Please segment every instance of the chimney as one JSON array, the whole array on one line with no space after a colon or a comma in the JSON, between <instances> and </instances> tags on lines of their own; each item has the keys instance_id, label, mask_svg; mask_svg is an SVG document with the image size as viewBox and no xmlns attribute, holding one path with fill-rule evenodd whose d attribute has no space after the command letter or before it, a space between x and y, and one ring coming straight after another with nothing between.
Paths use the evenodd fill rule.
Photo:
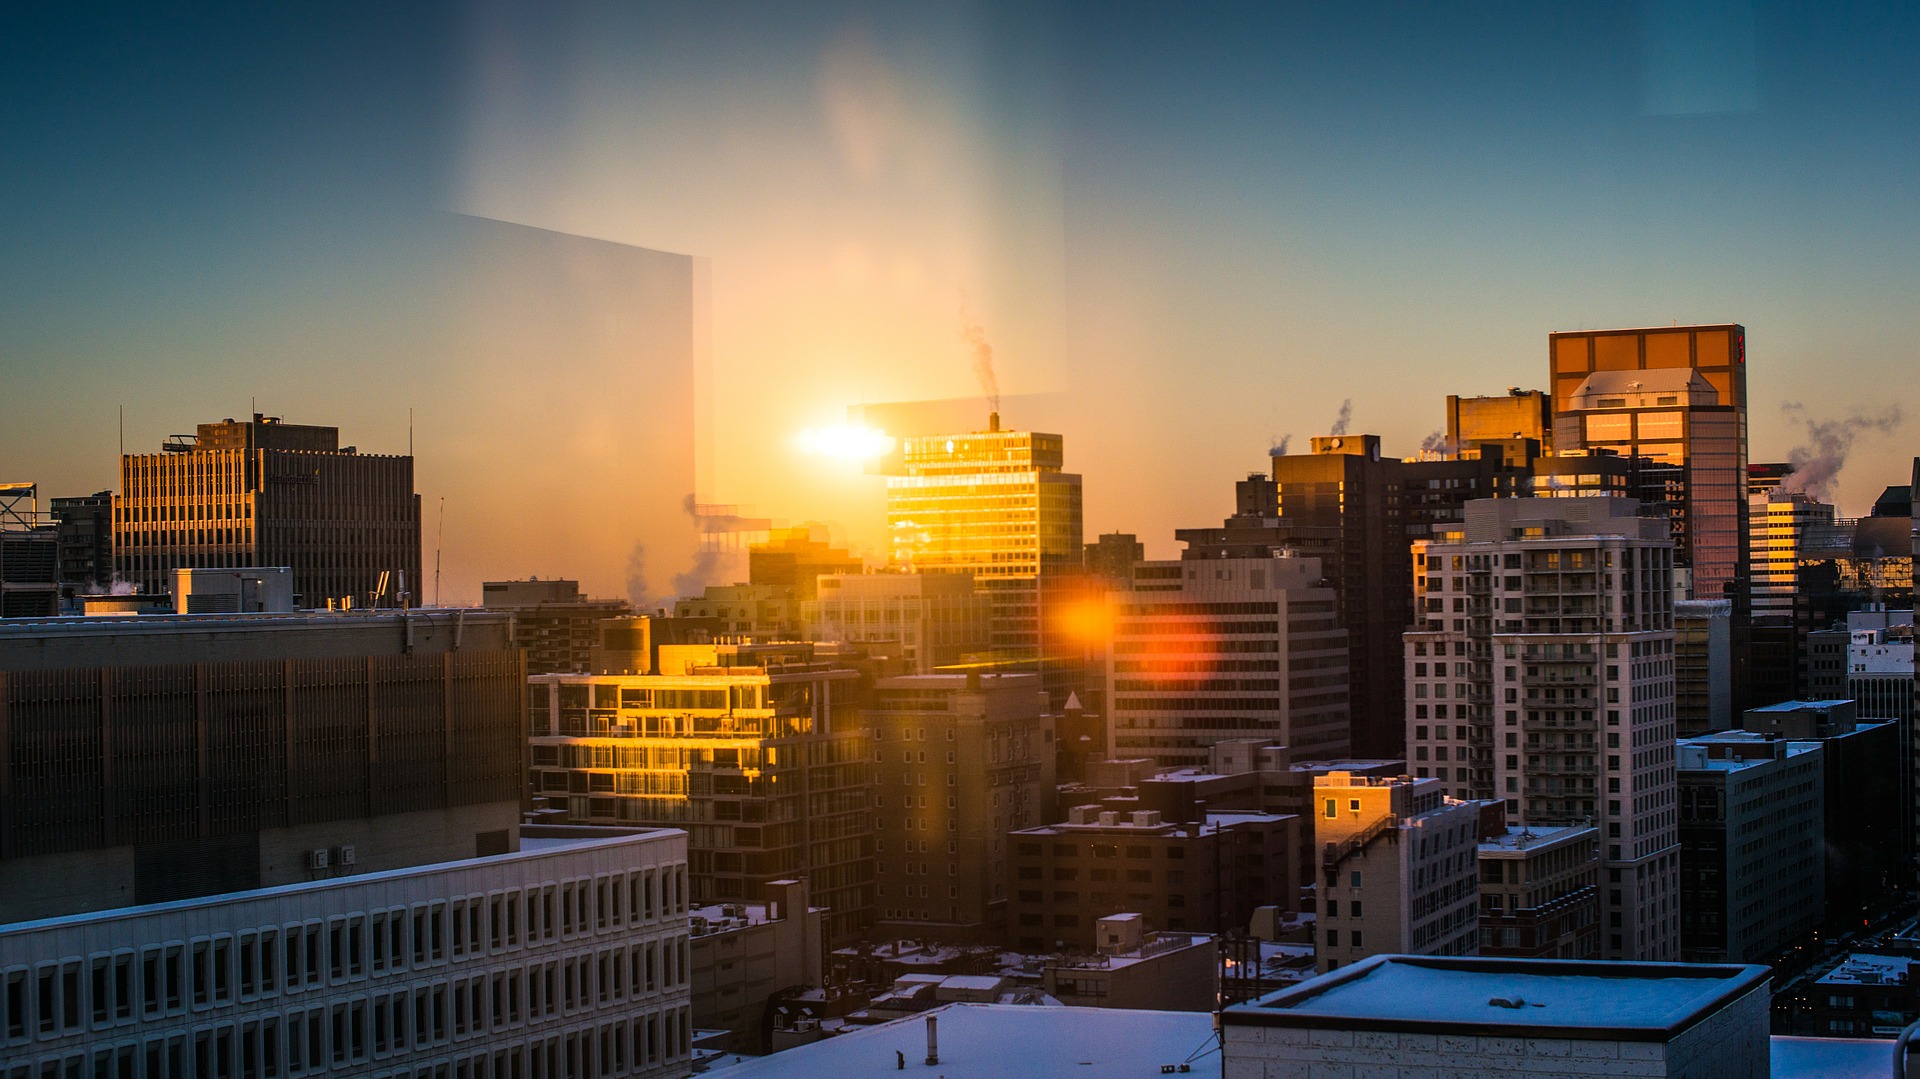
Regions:
<instances>
[{"instance_id":1,"label":"chimney","mask_svg":"<svg viewBox=\"0 0 1920 1079\"><path fill-rule=\"evenodd\" d=\"M927 1039L927 1054L925 1062L928 1066L939 1065L937 1045L937 1016L930 1014L926 1017Z\"/></svg>"},{"instance_id":2,"label":"chimney","mask_svg":"<svg viewBox=\"0 0 1920 1079\"><path fill-rule=\"evenodd\" d=\"M1000 432L1000 419L997 411L990 412L989 423L989 432Z\"/></svg>"}]
</instances>

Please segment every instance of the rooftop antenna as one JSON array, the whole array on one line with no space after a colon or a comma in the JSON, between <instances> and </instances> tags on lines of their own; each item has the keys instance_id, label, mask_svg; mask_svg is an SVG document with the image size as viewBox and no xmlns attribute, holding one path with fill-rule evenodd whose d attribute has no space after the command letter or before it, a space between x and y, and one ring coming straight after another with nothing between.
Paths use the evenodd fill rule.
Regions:
<instances>
[{"instance_id":1,"label":"rooftop antenna","mask_svg":"<svg viewBox=\"0 0 1920 1079\"><path fill-rule=\"evenodd\" d=\"M438 522L437 527L434 584L434 602L436 607L440 607L442 602L441 591L441 553L444 534L444 511L445 497L441 496L439 501Z\"/></svg>"}]
</instances>

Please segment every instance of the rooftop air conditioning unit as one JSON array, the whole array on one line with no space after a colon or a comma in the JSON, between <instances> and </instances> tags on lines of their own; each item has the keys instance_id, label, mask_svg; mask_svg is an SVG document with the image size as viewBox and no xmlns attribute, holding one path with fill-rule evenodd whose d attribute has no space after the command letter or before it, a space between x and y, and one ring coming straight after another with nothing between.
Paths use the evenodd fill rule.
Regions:
<instances>
[{"instance_id":1,"label":"rooftop air conditioning unit","mask_svg":"<svg viewBox=\"0 0 1920 1079\"><path fill-rule=\"evenodd\" d=\"M307 861L307 867L311 870L323 870L328 868L330 863L330 853L328 849L322 848L309 851Z\"/></svg>"}]
</instances>

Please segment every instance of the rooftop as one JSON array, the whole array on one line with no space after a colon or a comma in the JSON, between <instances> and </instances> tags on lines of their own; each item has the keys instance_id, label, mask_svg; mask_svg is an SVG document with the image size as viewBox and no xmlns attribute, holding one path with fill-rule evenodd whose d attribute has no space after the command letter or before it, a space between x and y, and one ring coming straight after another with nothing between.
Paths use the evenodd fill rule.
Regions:
<instances>
[{"instance_id":1,"label":"rooftop","mask_svg":"<svg viewBox=\"0 0 1920 1079\"><path fill-rule=\"evenodd\" d=\"M1146 1079L1163 1075L1162 1066L1189 1063L1195 1075L1219 1074L1218 1041L1210 1013L955 1003L922 1014L871 1026L849 1027L845 1033L767 1057L745 1059L724 1069L728 1079L812 1079L823 1074L842 1077L894 1075L898 1059L915 1073L951 1079L1046 1079L1062 1075L1101 1079ZM1891 1071L1892 1041L1774 1037L1770 1039L1771 1079L1880 1079ZM926 1068L926 1016L938 1019L939 1064Z\"/></svg>"},{"instance_id":2,"label":"rooftop","mask_svg":"<svg viewBox=\"0 0 1920 1079\"><path fill-rule=\"evenodd\" d=\"M1481 854L1509 852L1517 853L1581 838L1592 838L1598 835L1596 827L1588 825L1571 825L1558 827L1524 827L1510 826L1503 835L1488 837L1480 840L1478 846Z\"/></svg>"},{"instance_id":3,"label":"rooftop","mask_svg":"<svg viewBox=\"0 0 1920 1079\"><path fill-rule=\"evenodd\" d=\"M1809 710L1830 709L1855 703L1849 699L1832 699L1830 700L1793 700L1747 709L1751 712L1792 713Z\"/></svg>"},{"instance_id":4,"label":"rooftop","mask_svg":"<svg viewBox=\"0 0 1920 1079\"><path fill-rule=\"evenodd\" d=\"M1520 961L1478 957L1449 959L1378 955L1304 984L1228 1009L1223 1018L1228 1024L1469 1033L1529 1037L1553 1030L1563 1037L1665 1041L1748 991L1765 992L1771 972L1764 966L1578 961Z\"/></svg>"},{"instance_id":5,"label":"rooftop","mask_svg":"<svg viewBox=\"0 0 1920 1079\"><path fill-rule=\"evenodd\" d=\"M1850 955L1831 971L1819 979L1817 985L1852 985L1901 984L1908 980L1912 958L1863 953L1855 953Z\"/></svg>"}]
</instances>

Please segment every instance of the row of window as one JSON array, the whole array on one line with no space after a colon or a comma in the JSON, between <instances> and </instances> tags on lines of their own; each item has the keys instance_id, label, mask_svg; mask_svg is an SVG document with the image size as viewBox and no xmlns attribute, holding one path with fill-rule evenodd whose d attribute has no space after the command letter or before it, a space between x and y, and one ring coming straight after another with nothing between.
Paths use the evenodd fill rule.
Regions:
<instances>
[{"instance_id":1,"label":"row of window","mask_svg":"<svg viewBox=\"0 0 1920 1079\"><path fill-rule=\"evenodd\" d=\"M152 1035L143 1039L94 1045L85 1050L0 1064L0 1079L279 1079L339 1072L376 1075L382 1079L566 1079L616 1076L662 1068L689 1055L692 1037L690 1009L680 1006L533 1037L519 1044L482 1049L386 1071L367 1071L382 1052L369 1049L369 1032L379 1038L382 1002L374 1004L370 1020L368 999L273 1014Z\"/></svg>"}]
</instances>

